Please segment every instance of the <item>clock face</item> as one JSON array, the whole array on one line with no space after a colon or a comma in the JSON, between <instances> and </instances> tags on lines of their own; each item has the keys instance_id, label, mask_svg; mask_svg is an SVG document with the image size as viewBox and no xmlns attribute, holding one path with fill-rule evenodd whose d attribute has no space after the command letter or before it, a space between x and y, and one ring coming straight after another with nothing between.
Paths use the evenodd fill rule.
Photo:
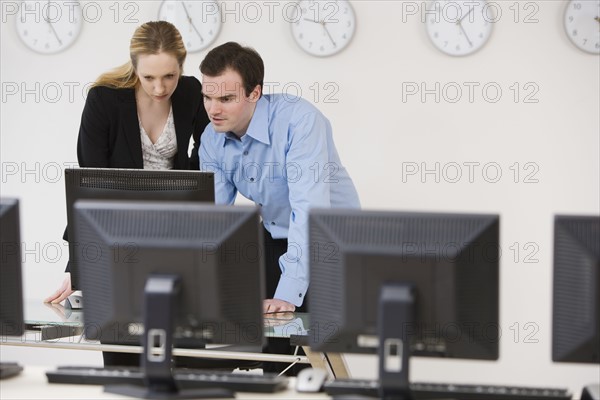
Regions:
<instances>
[{"instance_id":1,"label":"clock face","mask_svg":"<svg viewBox=\"0 0 600 400\"><path fill-rule=\"evenodd\" d=\"M291 20L291 28L293 37L301 49L314 56L329 56L337 53L348 45L354 33L356 24L354 11L350 3L345 0L300 0L295 7L295 14Z\"/></svg>"},{"instance_id":2,"label":"clock face","mask_svg":"<svg viewBox=\"0 0 600 400\"><path fill-rule=\"evenodd\" d=\"M473 53L478 50L486 43L490 36L494 19L491 11L484 0L465 1L445 0L434 0L427 10L432 10L427 14L426 27L429 36L434 45L441 51L451 56L463 56Z\"/></svg>"},{"instance_id":3,"label":"clock face","mask_svg":"<svg viewBox=\"0 0 600 400\"><path fill-rule=\"evenodd\" d=\"M579 48L584 51L595 54L600 54L600 0L571 0L568 4L564 16L564 24L567 35L573 43Z\"/></svg>"},{"instance_id":4,"label":"clock face","mask_svg":"<svg viewBox=\"0 0 600 400\"><path fill-rule=\"evenodd\" d=\"M202 0L180 1L171 1L167 0L162 2L159 12L158 18L172 23L177 27L181 34L184 43L188 52L195 52L203 50L209 47L217 37L219 33L221 25L221 18L219 6L216 1Z\"/></svg>"},{"instance_id":5,"label":"clock face","mask_svg":"<svg viewBox=\"0 0 600 400\"><path fill-rule=\"evenodd\" d=\"M39 53L46 54L50 54L59 52L67 48L74 43L80 32L82 25L82 14L79 2L75 1L64 2L50 1L22 1L16 21L16 27L18 35L24 44L31 49Z\"/></svg>"}]
</instances>

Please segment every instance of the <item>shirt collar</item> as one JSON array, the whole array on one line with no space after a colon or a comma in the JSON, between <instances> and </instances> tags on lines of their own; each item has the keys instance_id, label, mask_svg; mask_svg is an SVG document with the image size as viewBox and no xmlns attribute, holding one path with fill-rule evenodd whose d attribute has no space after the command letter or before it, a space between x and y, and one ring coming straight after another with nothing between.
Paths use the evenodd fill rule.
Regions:
<instances>
[{"instance_id":1,"label":"shirt collar","mask_svg":"<svg viewBox=\"0 0 600 400\"><path fill-rule=\"evenodd\" d=\"M251 120L245 135L250 137L267 145L270 145L269 124L269 113L270 103L264 94L258 101ZM231 132L227 132L225 136L228 139L232 140L234 139L239 140L236 135Z\"/></svg>"}]
</instances>

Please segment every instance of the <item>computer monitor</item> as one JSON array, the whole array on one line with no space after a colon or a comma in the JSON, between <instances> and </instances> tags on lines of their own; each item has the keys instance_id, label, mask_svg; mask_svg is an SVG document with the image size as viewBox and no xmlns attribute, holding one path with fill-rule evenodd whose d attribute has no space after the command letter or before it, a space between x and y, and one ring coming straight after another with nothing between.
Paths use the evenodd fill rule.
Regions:
<instances>
[{"instance_id":1,"label":"computer monitor","mask_svg":"<svg viewBox=\"0 0 600 400\"><path fill-rule=\"evenodd\" d=\"M0 198L0 333L3 338L9 336L21 336L24 332L24 322L22 276L21 248L19 204L18 199ZM1 362L0 367L0 378L9 377L19 373L22 369L20 365L10 362Z\"/></svg>"},{"instance_id":2,"label":"computer monitor","mask_svg":"<svg viewBox=\"0 0 600 400\"><path fill-rule=\"evenodd\" d=\"M24 332L24 321L21 260L20 222L19 217L19 203L18 199L0 198L0 244L1 248L0 265L0 323L2 336L21 336Z\"/></svg>"},{"instance_id":3,"label":"computer monitor","mask_svg":"<svg viewBox=\"0 0 600 400\"><path fill-rule=\"evenodd\" d=\"M71 275L71 283L73 288L80 289L80 273L76 261L75 253L80 246L75 236L73 222L73 205L77 200L87 199L125 200L184 201L207 202L214 203L214 174L209 172L169 170L118 169L98 168L73 168L65 170L66 201L67 209L67 235L69 243L69 271Z\"/></svg>"},{"instance_id":4,"label":"computer monitor","mask_svg":"<svg viewBox=\"0 0 600 400\"><path fill-rule=\"evenodd\" d=\"M552 359L557 362L600 363L600 216L578 216L556 215L554 219L553 304Z\"/></svg>"},{"instance_id":5,"label":"computer monitor","mask_svg":"<svg viewBox=\"0 0 600 400\"><path fill-rule=\"evenodd\" d=\"M95 332L102 341L122 343L141 335L144 348L142 363L150 390L171 396L177 393L171 372L172 343L174 338L185 339L201 344L212 343L250 345L254 346L263 344L262 303L264 296L264 277L263 240L259 209L255 207L220 206L182 202L121 202L83 200L74 205L74 224L77 236L86 251L76 253L81 272L82 289L86 295L85 328L87 337ZM116 392L140 396L144 393L119 390Z\"/></svg>"},{"instance_id":6,"label":"computer monitor","mask_svg":"<svg viewBox=\"0 0 600 400\"><path fill-rule=\"evenodd\" d=\"M495 360L499 354L499 215L444 214L328 209L311 211L309 217L310 271L311 283L309 301L311 317L310 339L312 348L323 352L379 353L379 378L382 397L409 395L408 361L410 355Z\"/></svg>"}]
</instances>

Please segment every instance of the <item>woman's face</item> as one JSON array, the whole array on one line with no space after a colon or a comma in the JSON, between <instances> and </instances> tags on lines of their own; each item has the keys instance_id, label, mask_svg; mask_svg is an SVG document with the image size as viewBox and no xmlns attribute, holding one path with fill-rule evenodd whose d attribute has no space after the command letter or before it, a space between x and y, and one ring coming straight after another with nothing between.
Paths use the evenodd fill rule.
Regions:
<instances>
[{"instance_id":1,"label":"woman's face","mask_svg":"<svg viewBox=\"0 0 600 400\"><path fill-rule=\"evenodd\" d=\"M168 101L175 90L180 76L180 66L175 56L162 52L158 54L152 54L140 55L138 58L136 72L142 89L141 93L147 95L151 100L159 102Z\"/></svg>"}]
</instances>

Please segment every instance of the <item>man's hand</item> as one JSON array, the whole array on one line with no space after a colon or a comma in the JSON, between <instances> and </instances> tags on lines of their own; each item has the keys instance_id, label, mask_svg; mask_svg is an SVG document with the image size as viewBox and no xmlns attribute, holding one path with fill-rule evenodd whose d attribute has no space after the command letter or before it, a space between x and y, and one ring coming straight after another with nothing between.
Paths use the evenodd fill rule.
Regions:
<instances>
[{"instance_id":1,"label":"man's hand","mask_svg":"<svg viewBox=\"0 0 600 400\"><path fill-rule=\"evenodd\" d=\"M60 302L65 299L74 292L71 287L71 278L70 273L66 273L66 277L58 290L44 300L45 303L50 303L55 304Z\"/></svg>"},{"instance_id":2,"label":"man's hand","mask_svg":"<svg viewBox=\"0 0 600 400\"><path fill-rule=\"evenodd\" d=\"M295 305L285 301L277 299L267 299L263 301L263 313L291 312L295 311Z\"/></svg>"}]
</instances>

